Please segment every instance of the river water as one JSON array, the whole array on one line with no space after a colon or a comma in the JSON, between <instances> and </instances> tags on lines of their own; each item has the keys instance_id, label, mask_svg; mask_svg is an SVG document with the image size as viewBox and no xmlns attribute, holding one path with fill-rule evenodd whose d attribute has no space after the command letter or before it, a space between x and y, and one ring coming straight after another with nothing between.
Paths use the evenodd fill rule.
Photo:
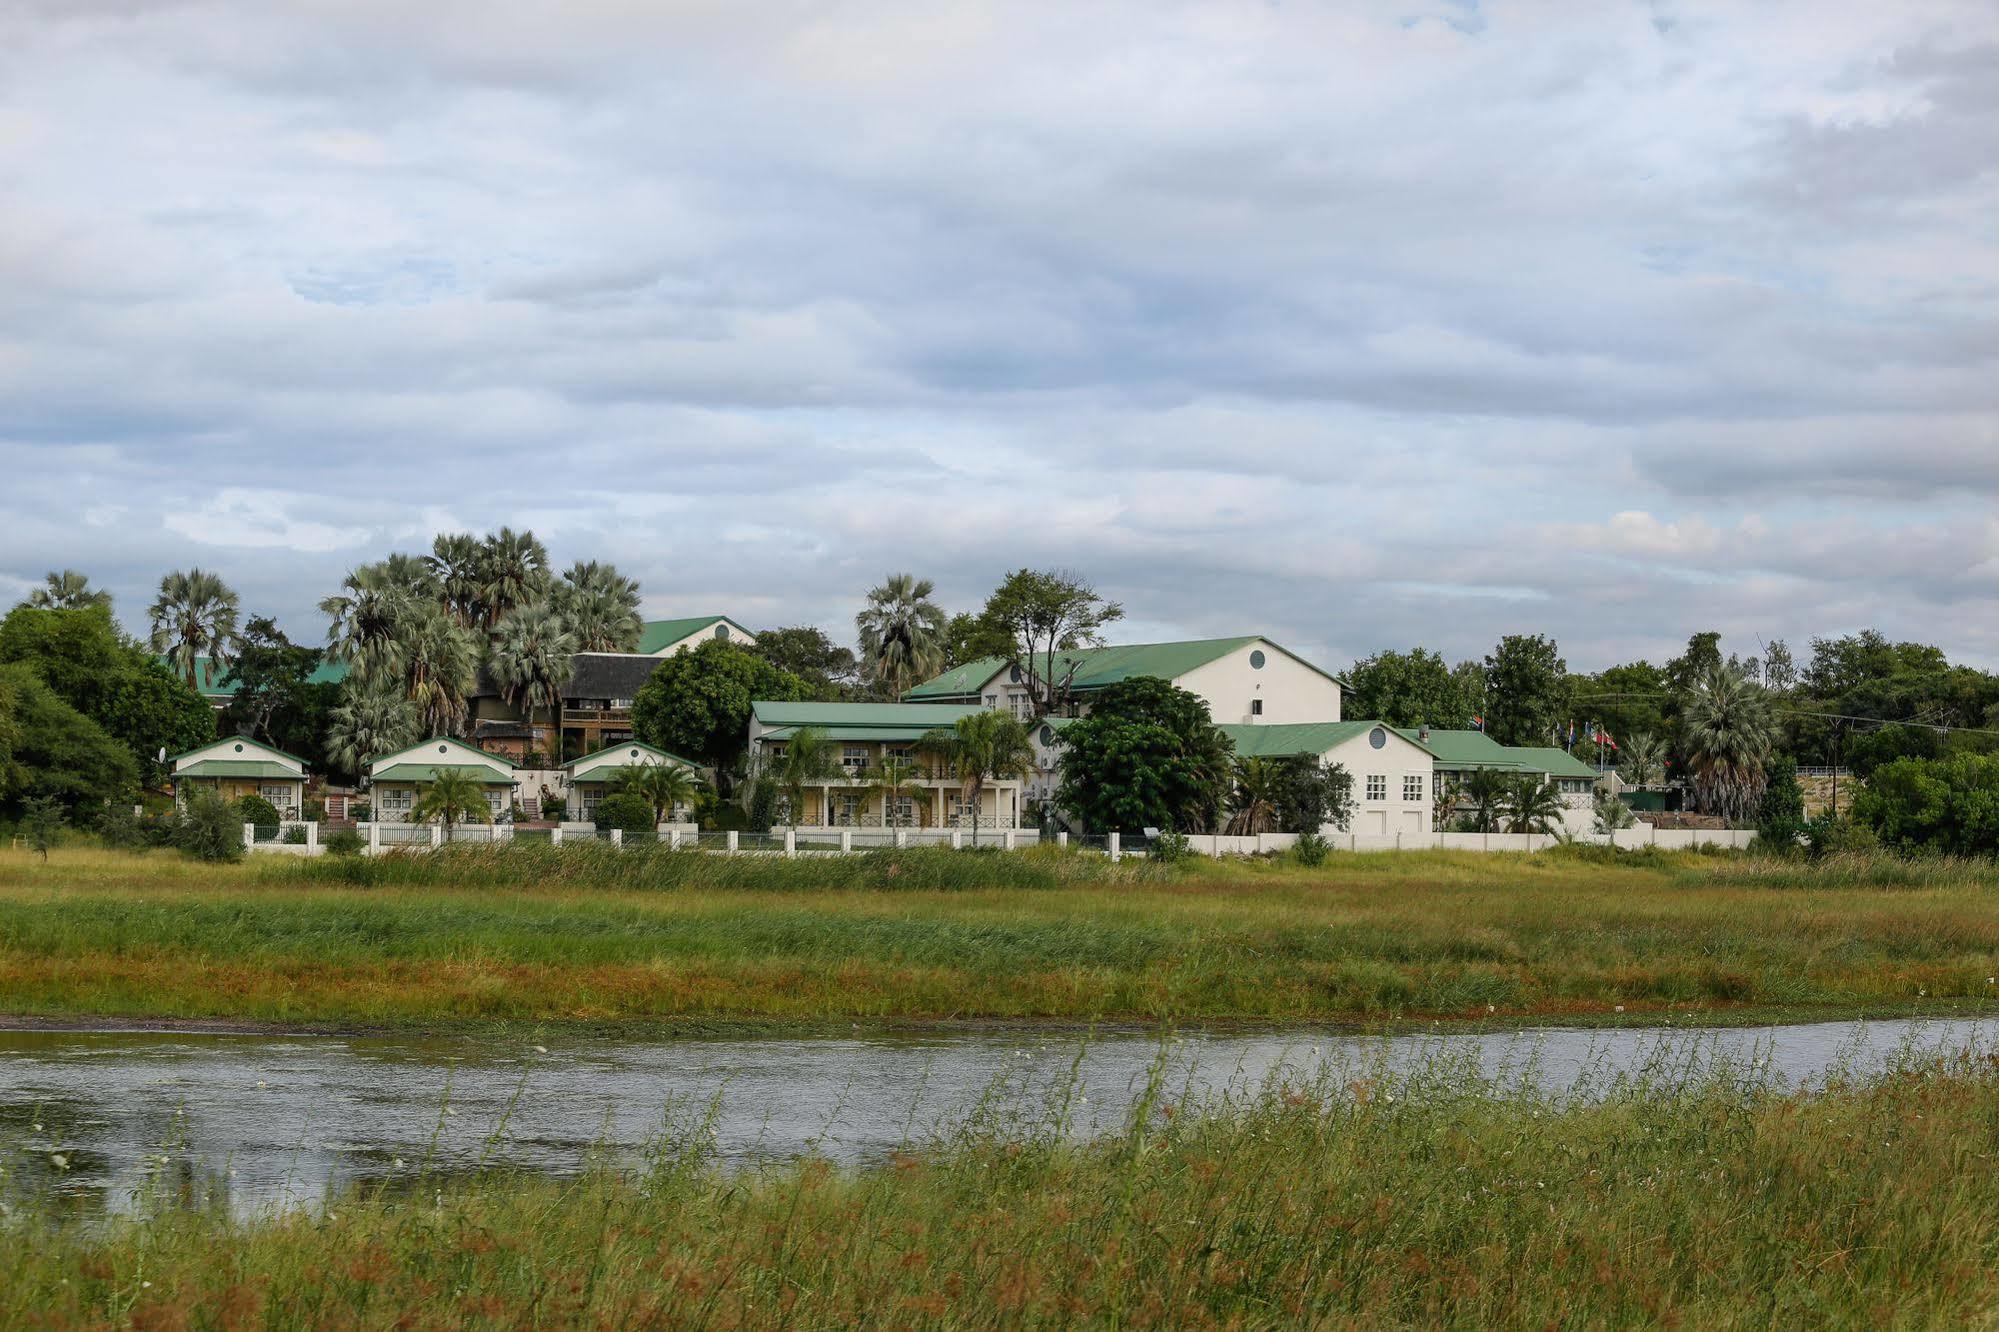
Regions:
<instances>
[{"instance_id":1,"label":"river water","mask_svg":"<svg viewBox=\"0 0 1999 1332\"><path fill-rule=\"evenodd\" d=\"M981 1034L916 1037L559 1042L544 1048L513 1040L99 1032L0 1032L0 1158L17 1186L52 1187L89 1208L121 1209L164 1182L184 1194L216 1196L238 1210L317 1203L333 1188L499 1165L558 1173L578 1171L598 1152L624 1156L697 1119L723 1159L743 1165L811 1152L846 1161L874 1159L969 1122L1061 1123L1074 1134L1117 1128L1150 1078L1162 1077L1171 1100L1209 1096L1336 1068L1396 1072L1442 1056L1473 1064L1489 1076L1562 1093L1649 1068L1655 1076L1722 1061L1790 1085L1807 1085L1836 1068L1863 1074L1911 1052L1990 1049L1999 1026L1988 1020L1926 1020L1746 1028L1578 1030L1361 1037L1329 1034Z\"/></svg>"}]
</instances>

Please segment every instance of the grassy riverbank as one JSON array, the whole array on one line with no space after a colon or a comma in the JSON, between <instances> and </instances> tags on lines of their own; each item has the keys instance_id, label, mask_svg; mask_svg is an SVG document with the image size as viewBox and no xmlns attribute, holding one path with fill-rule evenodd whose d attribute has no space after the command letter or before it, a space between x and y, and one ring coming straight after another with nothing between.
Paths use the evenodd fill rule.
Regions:
<instances>
[{"instance_id":1,"label":"grassy riverbank","mask_svg":"<svg viewBox=\"0 0 1999 1332\"><path fill-rule=\"evenodd\" d=\"M356 860L263 857L235 866L207 866L165 854L0 852L0 1013L25 1018L210 1020L345 1027L470 1027L502 1021L642 1029L760 1025L793 1030L911 1021L1359 1022L1536 1018L1632 1020L1664 1012L1825 1015L1985 1009L1999 988L1999 875L1991 866L1873 860L1814 867L1718 856L1424 853L1334 857L1320 870L1266 862L1123 863L1069 854L977 855L936 851L799 861L547 848Z\"/></svg>"},{"instance_id":2,"label":"grassy riverbank","mask_svg":"<svg viewBox=\"0 0 1999 1332\"><path fill-rule=\"evenodd\" d=\"M695 1132L663 1145L643 1168L605 1168L569 1181L499 1176L433 1181L415 1166L399 1186L334 1197L320 1214L236 1221L198 1201L218 1180L178 1158L158 1166L153 1213L103 1224L70 1222L14 1168L8 1280L0 1283L0 1322L10 1326L328 1326L586 1324L605 1326L1673 1326L1982 1326L1999 1298L1999 1076L1990 1057L1966 1057L1806 1096L1776 1094L1725 1070L1609 1089L1606 1099L1558 1101L1435 1065L1406 1083L1349 1069L1219 1106L1171 1107L1165 1087L1123 1134L1081 1146L1063 1140L1053 1125L981 1130L863 1169L812 1162L730 1174L711 1165Z\"/></svg>"}]
</instances>

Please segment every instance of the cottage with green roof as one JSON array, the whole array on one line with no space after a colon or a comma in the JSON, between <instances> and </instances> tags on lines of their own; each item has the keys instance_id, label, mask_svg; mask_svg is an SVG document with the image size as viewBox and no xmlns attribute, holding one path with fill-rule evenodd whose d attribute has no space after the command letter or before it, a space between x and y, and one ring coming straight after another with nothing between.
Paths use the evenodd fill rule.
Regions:
<instances>
[{"instance_id":1,"label":"cottage with green roof","mask_svg":"<svg viewBox=\"0 0 1999 1332\"><path fill-rule=\"evenodd\" d=\"M197 790L214 790L230 803L251 794L269 801L285 820L299 819L307 777L306 761L246 736L230 736L173 757L170 761L173 792L176 802L182 804Z\"/></svg>"},{"instance_id":2,"label":"cottage with green roof","mask_svg":"<svg viewBox=\"0 0 1999 1332\"><path fill-rule=\"evenodd\" d=\"M782 815L799 828L1016 829L1021 826L1023 781L1014 778L987 782L975 803L941 762L923 751L920 742L933 731L950 729L958 719L982 711L978 705L953 703L849 703L757 701L748 730L751 761L769 769L781 764L787 743L801 730L816 729L828 736L838 774L805 787L804 809ZM906 775L898 790L891 792L878 780L885 761L892 759Z\"/></svg>"},{"instance_id":3,"label":"cottage with green roof","mask_svg":"<svg viewBox=\"0 0 1999 1332\"><path fill-rule=\"evenodd\" d=\"M1337 721L1262 725L1224 725L1219 728L1243 758L1310 757L1321 763L1339 763L1352 778L1355 811L1349 828L1325 830L1372 836L1430 832L1432 825L1432 753L1397 729L1372 721Z\"/></svg>"},{"instance_id":4,"label":"cottage with green roof","mask_svg":"<svg viewBox=\"0 0 1999 1332\"><path fill-rule=\"evenodd\" d=\"M1402 735L1426 747L1434 756L1433 799L1442 803L1448 791L1459 788L1474 772L1491 770L1509 774L1531 776L1556 784L1564 811L1563 824L1570 833L1589 832L1594 825L1594 790L1600 775L1597 770L1558 747L1503 746L1480 730L1433 728L1401 728ZM1446 816L1469 808L1460 797L1453 808L1442 811Z\"/></svg>"},{"instance_id":5,"label":"cottage with green roof","mask_svg":"<svg viewBox=\"0 0 1999 1332\"><path fill-rule=\"evenodd\" d=\"M1236 725L1339 721L1342 691L1338 678L1262 636L1254 636L1074 649L1057 652L1051 661L1038 662L1034 669L1065 688L1077 711L1086 711L1090 694L1116 682L1144 675L1164 679L1203 698L1217 724ZM1007 710L1026 720L1037 714L1025 664L995 657L964 664L908 691L906 702L967 704Z\"/></svg>"},{"instance_id":6,"label":"cottage with green roof","mask_svg":"<svg viewBox=\"0 0 1999 1332\"><path fill-rule=\"evenodd\" d=\"M576 819L594 822L598 804L628 772L652 766L677 766L696 779L703 779L707 772L700 764L635 740L628 740L571 761L564 769L565 782L577 799L578 809L570 811ZM674 810L674 821L682 821L688 811L684 807Z\"/></svg>"},{"instance_id":7,"label":"cottage with green roof","mask_svg":"<svg viewBox=\"0 0 1999 1332\"><path fill-rule=\"evenodd\" d=\"M413 822L413 809L423 787L433 782L441 771L456 771L484 785L490 822L505 822L511 812L517 782L512 761L457 739L439 736L370 761L369 770L374 822L403 825Z\"/></svg>"}]
</instances>

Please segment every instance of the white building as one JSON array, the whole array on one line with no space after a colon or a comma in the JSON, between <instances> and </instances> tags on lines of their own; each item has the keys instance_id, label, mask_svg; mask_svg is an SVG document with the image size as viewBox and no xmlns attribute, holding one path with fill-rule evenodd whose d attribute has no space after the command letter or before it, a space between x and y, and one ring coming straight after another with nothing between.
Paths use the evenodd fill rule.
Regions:
<instances>
[{"instance_id":1,"label":"white building","mask_svg":"<svg viewBox=\"0 0 1999 1332\"><path fill-rule=\"evenodd\" d=\"M373 820L379 823L406 824L413 822L413 810L422 790L434 781L440 772L453 771L469 777L483 786L489 822L506 822L511 816L516 785L515 766L510 760L450 737L435 737L373 760L369 766Z\"/></svg>"},{"instance_id":2,"label":"white building","mask_svg":"<svg viewBox=\"0 0 1999 1332\"><path fill-rule=\"evenodd\" d=\"M193 792L207 787L232 803L249 794L266 799L286 821L299 819L308 769L303 759L239 734L215 741L174 757L171 761L171 778L176 802L183 805Z\"/></svg>"},{"instance_id":3,"label":"white building","mask_svg":"<svg viewBox=\"0 0 1999 1332\"><path fill-rule=\"evenodd\" d=\"M645 622L637 649L637 654L662 658L691 648L708 639L719 639L736 643L745 647L754 647L756 640L755 635L727 616L709 615Z\"/></svg>"},{"instance_id":4,"label":"white building","mask_svg":"<svg viewBox=\"0 0 1999 1332\"><path fill-rule=\"evenodd\" d=\"M1432 753L1393 728L1375 721L1282 724L1262 726L1224 725L1220 729L1234 743L1239 758L1284 758L1304 756L1341 765L1352 777L1353 817L1347 828L1329 826L1322 831L1377 835L1430 832L1433 814Z\"/></svg>"}]
</instances>

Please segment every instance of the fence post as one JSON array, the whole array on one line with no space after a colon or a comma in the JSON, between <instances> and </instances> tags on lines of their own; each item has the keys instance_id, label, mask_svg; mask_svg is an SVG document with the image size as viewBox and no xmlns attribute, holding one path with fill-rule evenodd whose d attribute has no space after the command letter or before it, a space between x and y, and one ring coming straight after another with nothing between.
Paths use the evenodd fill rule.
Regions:
<instances>
[{"instance_id":1,"label":"fence post","mask_svg":"<svg viewBox=\"0 0 1999 1332\"><path fill-rule=\"evenodd\" d=\"M730 855L737 854L739 847L739 832L732 830L727 833L726 840L726 852Z\"/></svg>"},{"instance_id":2,"label":"fence post","mask_svg":"<svg viewBox=\"0 0 1999 1332\"><path fill-rule=\"evenodd\" d=\"M678 851L680 848L680 840L681 834L679 828L675 827L668 830L668 843L670 851Z\"/></svg>"},{"instance_id":3,"label":"fence post","mask_svg":"<svg viewBox=\"0 0 1999 1332\"><path fill-rule=\"evenodd\" d=\"M892 833L892 843L895 848L900 849L907 847L907 829L897 828Z\"/></svg>"},{"instance_id":4,"label":"fence post","mask_svg":"<svg viewBox=\"0 0 1999 1332\"><path fill-rule=\"evenodd\" d=\"M309 856L317 854L319 845L319 825L317 821L305 823L307 854Z\"/></svg>"},{"instance_id":5,"label":"fence post","mask_svg":"<svg viewBox=\"0 0 1999 1332\"><path fill-rule=\"evenodd\" d=\"M371 820L367 825L367 851L369 855L379 855L381 850L379 824Z\"/></svg>"},{"instance_id":6,"label":"fence post","mask_svg":"<svg viewBox=\"0 0 1999 1332\"><path fill-rule=\"evenodd\" d=\"M853 849L852 830L848 828L841 828L839 848L842 853L851 853Z\"/></svg>"},{"instance_id":7,"label":"fence post","mask_svg":"<svg viewBox=\"0 0 1999 1332\"><path fill-rule=\"evenodd\" d=\"M430 827L430 846L434 849L441 847L443 830L442 825L433 823Z\"/></svg>"},{"instance_id":8,"label":"fence post","mask_svg":"<svg viewBox=\"0 0 1999 1332\"><path fill-rule=\"evenodd\" d=\"M622 842L623 830L619 828L614 828L610 830L611 836L611 843L614 848L622 848Z\"/></svg>"},{"instance_id":9,"label":"fence post","mask_svg":"<svg viewBox=\"0 0 1999 1332\"><path fill-rule=\"evenodd\" d=\"M794 858L797 853L795 828L787 827L784 834L783 853L786 858Z\"/></svg>"},{"instance_id":10,"label":"fence post","mask_svg":"<svg viewBox=\"0 0 1999 1332\"><path fill-rule=\"evenodd\" d=\"M1003 850L1012 851L1016 848L1016 831L1010 828L1003 831Z\"/></svg>"},{"instance_id":11,"label":"fence post","mask_svg":"<svg viewBox=\"0 0 1999 1332\"><path fill-rule=\"evenodd\" d=\"M954 850L961 850L963 846L962 834L962 830L957 828L952 828L950 835L950 847Z\"/></svg>"},{"instance_id":12,"label":"fence post","mask_svg":"<svg viewBox=\"0 0 1999 1332\"><path fill-rule=\"evenodd\" d=\"M562 843L562 829L559 823L551 829L550 836L550 845L559 847Z\"/></svg>"},{"instance_id":13,"label":"fence post","mask_svg":"<svg viewBox=\"0 0 1999 1332\"><path fill-rule=\"evenodd\" d=\"M1069 832L1065 829L1057 831L1057 847L1066 849L1069 843Z\"/></svg>"},{"instance_id":14,"label":"fence post","mask_svg":"<svg viewBox=\"0 0 1999 1332\"><path fill-rule=\"evenodd\" d=\"M1107 847L1109 859L1115 863L1121 859L1121 834L1117 832L1112 832L1107 835Z\"/></svg>"},{"instance_id":15,"label":"fence post","mask_svg":"<svg viewBox=\"0 0 1999 1332\"><path fill-rule=\"evenodd\" d=\"M255 824L247 821L243 826L243 845L246 850L253 849L255 844Z\"/></svg>"}]
</instances>

